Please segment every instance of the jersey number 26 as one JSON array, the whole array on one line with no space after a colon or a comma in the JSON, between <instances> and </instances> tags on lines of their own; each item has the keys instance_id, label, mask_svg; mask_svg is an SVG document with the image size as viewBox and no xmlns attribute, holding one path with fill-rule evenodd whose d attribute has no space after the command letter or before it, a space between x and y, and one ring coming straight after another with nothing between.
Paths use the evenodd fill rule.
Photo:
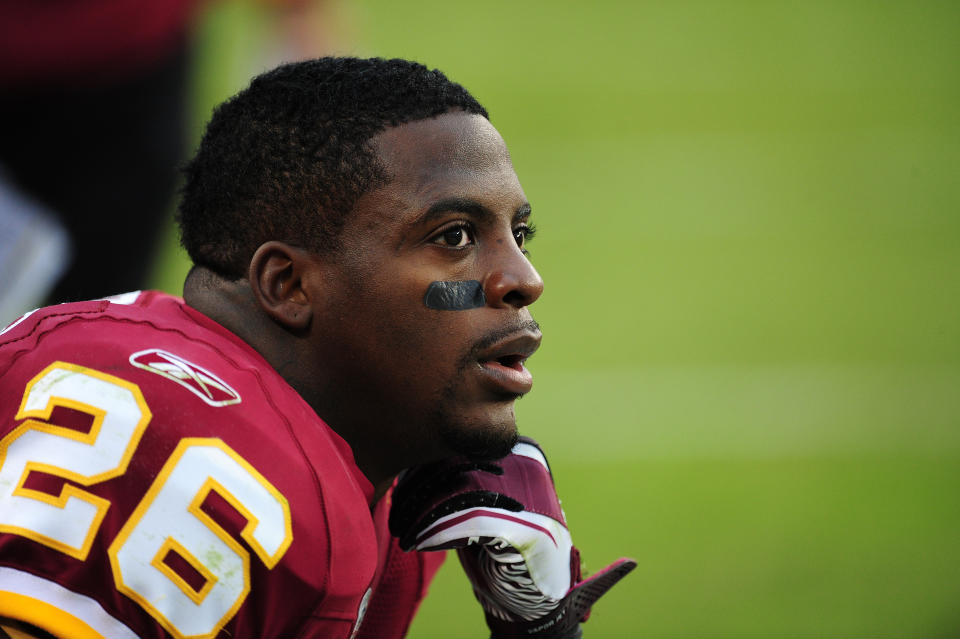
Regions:
<instances>
[{"instance_id":1,"label":"jersey number 26","mask_svg":"<svg viewBox=\"0 0 960 639\"><path fill-rule=\"evenodd\" d=\"M250 556L246 549L200 508L212 490L242 514L247 522L240 535L269 569L276 565L292 542L289 502L255 469L219 438L183 438L177 446L150 487L109 547L108 553L116 587L139 604L175 637L212 637L238 611L250 589ZM55 362L28 382L15 420L26 420L0 441L0 531L25 537L85 561L111 502L76 486L89 486L124 475L152 415L138 386L120 378L70 363ZM92 427L86 433L48 422L57 405L92 415ZM25 486L30 472L39 472L67 479L57 497ZM174 552L204 578L188 583L166 560Z\"/></svg>"}]
</instances>

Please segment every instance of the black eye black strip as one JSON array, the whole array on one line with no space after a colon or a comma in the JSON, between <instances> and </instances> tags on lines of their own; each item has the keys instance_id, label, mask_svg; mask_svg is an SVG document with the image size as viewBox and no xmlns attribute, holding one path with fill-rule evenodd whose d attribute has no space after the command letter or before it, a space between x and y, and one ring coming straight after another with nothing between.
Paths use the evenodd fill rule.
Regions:
<instances>
[{"instance_id":1,"label":"black eye black strip","mask_svg":"<svg viewBox=\"0 0 960 639\"><path fill-rule=\"evenodd\" d=\"M473 280L465 281L435 281L430 284L424 297L424 303L429 309L440 310L459 311L482 307L486 305L486 301L481 282Z\"/></svg>"}]
</instances>

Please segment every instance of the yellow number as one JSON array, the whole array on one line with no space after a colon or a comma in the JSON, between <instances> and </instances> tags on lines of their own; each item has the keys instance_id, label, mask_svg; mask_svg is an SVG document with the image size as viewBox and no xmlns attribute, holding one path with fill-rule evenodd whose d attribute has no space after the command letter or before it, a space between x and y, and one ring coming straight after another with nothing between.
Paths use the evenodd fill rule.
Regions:
<instances>
[{"instance_id":1,"label":"yellow number","mask_svg":"<svg viewBox=\"0 0 960 639\"><path fill-rule=\"evenodd\" d=\"M16 419L28 419L0 441L0 531L24 536L81 560L85 560L110 502L66 482L57 497L26 488L25 483L31 471L51 474L85 486L92 485L124 474L150 418L151 414L138 387L119 378L69 363L54 362L28 383ZM93 416L93 423L88 433L37 420L48 420L55 406L68 407Z\"/></svg>"}]
</instances>

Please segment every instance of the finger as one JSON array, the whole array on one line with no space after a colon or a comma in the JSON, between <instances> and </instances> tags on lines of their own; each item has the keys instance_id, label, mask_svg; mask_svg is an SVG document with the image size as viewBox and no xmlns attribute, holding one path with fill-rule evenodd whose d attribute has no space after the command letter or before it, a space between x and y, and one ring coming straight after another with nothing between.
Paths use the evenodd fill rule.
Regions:
<instances>
[{"instance_id":1,"label":"finger","mask_svg":"<svg viewBox=\"0 0 960 639\"><path fill-rule=\"evenodd\" d=\"M637 567L637 562L628 558L621 558L609 566L573 587L569 596L569 608L574 617L585 621L593 604L624 577Z\"/></svg>"}]
</instances>

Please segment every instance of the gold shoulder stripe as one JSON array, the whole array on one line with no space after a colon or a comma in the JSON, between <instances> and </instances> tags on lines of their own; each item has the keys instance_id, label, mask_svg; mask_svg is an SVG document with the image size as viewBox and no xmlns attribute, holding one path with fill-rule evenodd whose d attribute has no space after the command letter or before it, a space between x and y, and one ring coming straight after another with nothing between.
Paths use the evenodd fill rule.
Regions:
<instances>
[{"instance_id":1,"label":"gold shoulder stripe","mask_svg":"<svg viewBox=\"0 0 960 639\"><path fill-rule=\"evenodd\" d=\"M96 631L80 619L48 603L20 594L0 591L0 615L19 620L59 637L74 639L107 639ZM4 631L8 633L12 639L42 639L42 637L32 635L4 626Z\"/></svg>"}]
</instances>

